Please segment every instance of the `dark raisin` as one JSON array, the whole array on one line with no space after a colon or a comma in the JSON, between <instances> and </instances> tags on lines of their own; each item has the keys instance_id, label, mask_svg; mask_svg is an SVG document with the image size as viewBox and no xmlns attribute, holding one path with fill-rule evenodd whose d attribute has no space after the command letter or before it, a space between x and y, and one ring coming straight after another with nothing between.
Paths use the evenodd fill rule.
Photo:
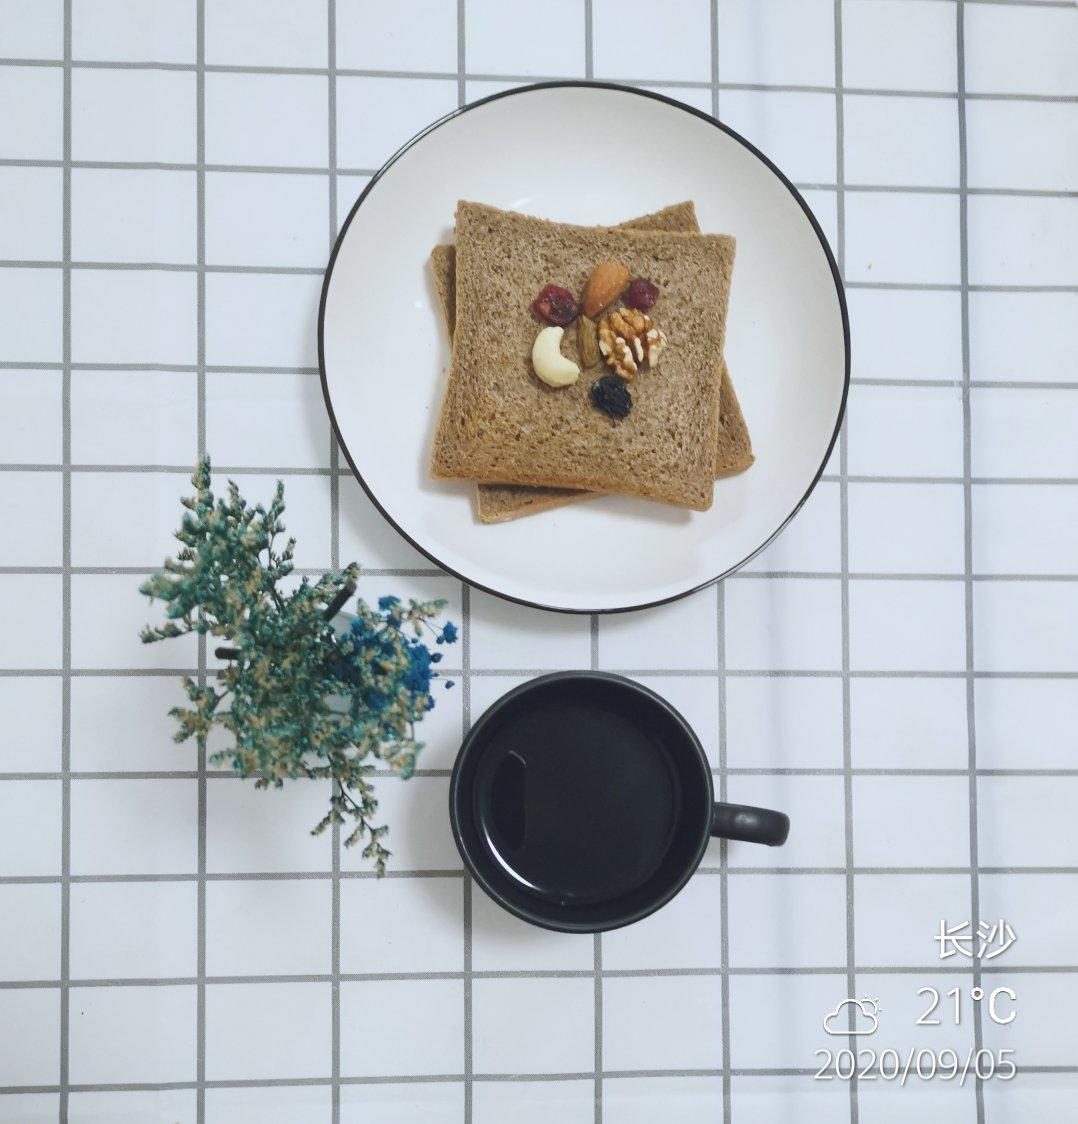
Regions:
<instances>
[{"instance_id":1,"label":"dark raisin","mask_svg":"<svg viewBox=\"0 0 1078 1124\"><path fill-rule=\"evenodd\" d=\"M552 325L565 327L572 323L580 313L574 296L570 291L549 283L540 292L531 305L533 311L543 320Z\"/></svg>"},{"instance_id":2,"label":"dark raisin","mask_svg":"<svg viewBox=\"0 0 1078 1124\"><path fill-rule=\"evenodd\" d=\"M627 417L632 408L632 399L625 381L615 375L606 375L595 382L591 389L592 400L598 408L615 420Z\"/></svg>"},{"instance_id":3,"label":"dark raisin","mask_svg":"<svg viewBox=\"0 0 1078 1124\"><path fill-rule=\"evenodd\" d=\"M652 282L645 278L637 277L631 281L626 291L624 299L626 304L633 308L643 312L649 311L657 301L659 294L659 290Z\"/></svg>"}]
</instances>

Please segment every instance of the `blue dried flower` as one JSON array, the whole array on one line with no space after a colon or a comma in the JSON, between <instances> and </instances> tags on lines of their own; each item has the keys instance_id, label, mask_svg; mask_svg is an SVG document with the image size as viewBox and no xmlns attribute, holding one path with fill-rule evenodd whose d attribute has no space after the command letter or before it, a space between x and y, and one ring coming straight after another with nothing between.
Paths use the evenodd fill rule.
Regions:
<instances>
[{"instance_id":1,"label":"blue dried flower","mask_svg":"<svg viewBox=\"0 0 1078 1124\"><path fill-rule=\"evenodd\" d=\"M424 645L417 641L407 641L409 662L401 677L402 685L414 694L429 695L429 690L432 678L435 674L432 669L430 652Z\"/></svg>"}]
</instances>

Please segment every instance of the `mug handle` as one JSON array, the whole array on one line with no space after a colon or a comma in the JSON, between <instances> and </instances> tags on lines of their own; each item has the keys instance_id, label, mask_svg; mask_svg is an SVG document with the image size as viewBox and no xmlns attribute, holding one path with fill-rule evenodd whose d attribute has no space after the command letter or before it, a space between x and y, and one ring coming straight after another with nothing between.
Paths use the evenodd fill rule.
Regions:
<instances>
[{"instance_id":1,"label":"mug handle","mask_svg":"<svg viewBox=\"0 0 1078 1124\"><path fill-rule=\"evenodd\" d=\"M713 813L710 834L715 837L762 844L770 846L782 846L786 841L789 833L790 821L788 816L780 812L756 807L716 802L713 806Z\"/></svg>"}]
</instances>

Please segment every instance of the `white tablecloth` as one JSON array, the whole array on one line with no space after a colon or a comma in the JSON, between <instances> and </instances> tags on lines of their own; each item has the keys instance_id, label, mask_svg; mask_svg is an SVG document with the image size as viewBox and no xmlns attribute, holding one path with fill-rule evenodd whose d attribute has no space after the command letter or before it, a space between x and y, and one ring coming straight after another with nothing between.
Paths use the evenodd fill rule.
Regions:
<instances>
[{"instance_id":1,"label":"white tablecloth","mask_svg":"<svg viewBox=\"0 0 1078 1124\"><path fill-rule=\"evenodd\" d=\"M1078 582L1078 16L1072 3L932 0L542 0L0 0L0 950L0 1121L568 1122L1065 1120L1078 1103L1078 828ZM466 589L432 569L382 522L334 450L316 371L315 313L322 272L337 228L372 171L410 134L460 103L540 77L592 77L642 84L715 114L767 152L797 183L825 228L847 282L854 380L843 439L809 505L766 554L726 584L662 609L595 621L530 612ZM169 551L190 466L203 448L255 498L284 478L300 564L312 572L353 558L371 569L362 591L446 596L463 631L459 690L439 694L419 777L380 788L395 856L383 882L329 836L309 837L329 793L309 784L270 794L216 772L194 748L170 743L179 674L201 666L193 641L141 647L139 582ZM555 936L511 921L464 878L444 814L448 769L468 721L528 670L594 666L638 676L681 707L704 740L724 796L788 809L794 833L780 852L714 844L689 888L651 921L600 938ZM847 996L879 1000L878 1048L1015 1050L1016 1080L812 1080L822 1054L860 1041L826 1037L820 1020ZM999 957L939 956L939 923L1008 921L1018 940ZM1001 1027L967 992L1012 987L1016 1021ZM943 995L940 1027L916 1026L930 985ZM966 997L957 1027L946 991L957 985Z\"/></svg>"}]
</instances>

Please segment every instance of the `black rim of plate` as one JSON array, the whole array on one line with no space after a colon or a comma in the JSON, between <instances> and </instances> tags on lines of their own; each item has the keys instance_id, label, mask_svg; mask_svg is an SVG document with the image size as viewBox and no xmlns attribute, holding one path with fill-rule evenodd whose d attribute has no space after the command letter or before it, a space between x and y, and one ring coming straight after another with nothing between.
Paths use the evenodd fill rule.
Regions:
<instances>
[{"instance_id":1,"label":"black rim of plate","mask_svg":"<svg viewBox=\"0 0 1078 1124\"><path fill-rule=\"evenodd\" d=\"M417 133L385 162L354 203L336 239L323 279L318 313L318 355L321 386L334 434L353 474L379 512L407 542L445 572L472 587L517 604L540 609L573 614L603 614L635 611L670 603L697 592L735 573L760 553L782 532L808 499L820 479L838 439L846 409L850 382L851 358L849 318L843 283L833 254L819 222L794 184L768 157L745 138L709 114L654 91L635 88L616 83L576 80L537 83L499 92L455 109ZM598 608L573 608L533 601L478 582L448 565L406 532L386 510L360 471L343 438L329 392L326 368L324 337L326 304L337 256L359 209L386 172L412 147L446 123L490 102L543 89L586 88L609 90L655 100L696 117L731 137L761 161L792 195L813 228L831 272L841 315L844 347L844 378L840 404L831 436L819 466L803 495L770 535L739 562L708 579L668 597L621 606Z\"/></svg>"}]
</instances>

